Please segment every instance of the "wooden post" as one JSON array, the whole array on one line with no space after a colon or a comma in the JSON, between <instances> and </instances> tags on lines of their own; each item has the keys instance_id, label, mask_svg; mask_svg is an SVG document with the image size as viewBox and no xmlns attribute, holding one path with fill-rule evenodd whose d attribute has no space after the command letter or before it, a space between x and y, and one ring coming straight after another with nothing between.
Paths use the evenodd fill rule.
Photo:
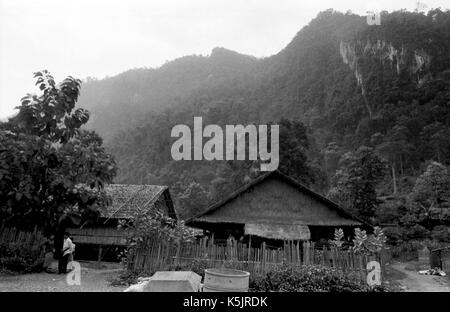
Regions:
<instances>
[{"instance_id":1,"label":"wooden post","mask_svg":"<svg viewBox=\"0 0 450 312\"><path fill-rule=\"evenodd\" d=\"M214 231L211 236L211 251L209 257L210 255L211 262L210 260L210 265L211 267L215 267L216 259L216 251L214 239Z\"/></svg>"},{"instance_id":2,"label":"wooden post","mask_svg":"<svg viewBox=\"0 0 450 312\"><path fill-rule=\"evenodd\" d=\"M322 253L322 265L324 265L324 267L327 261L326 248L327 247L323 246L322 251L323 255ZM327 264L328 266L328 263Z\"/></svg>"},{"instance_id":3,"label":"wooden post","mask_svg":"<svg viewBox=\"0 0 450 312\"><path fill-rule=\"evenodd\" d=\"M175 265L178 265L179 261L180 254L181 248L181 239L178 239L177 244L177 248L175 258Z\"/></svg>"},{"instance_id":4,"label":"wooden post","mask_svg":"<svg viewBox=\"0 0 450 312\"><path fill-rule=\"evenodd\" d=\"M311 245L309 241L306 241L304 245L304 261L303 261L305 265L309 265L310 263L310 259Z\"/></svg>"},{"instance_id":5,"label":"wooden post","mask_svg":"<svg viewBox=\"0 0 450 312\"><path fill-rule=\"evenodd\" d=\"M250 261L251 249L251 235L249 235L248 251L247 259L248 265Z\"/></svg>"},{"instance_id":6,"label":"wooden post","mask_svg":"<svg viewBox=\"0 0 450 312\"><path fill-rule=\"evenodd\" d=\"M98 256L98 260L96 261L100 262L102 258L102 245L99 246Z\"/></svg>"},{"instance_id":7,"label":"wooden post","mask_svg":"<svg viewBox=\"0 0 450 312\"><path fill-rule=\"evenodd\" d=\"M262 246L262 260L261 258L262 264L262 272L265 272L266 252L266 245L265 241L263 241Z\"/></svg>"}]
</instances>

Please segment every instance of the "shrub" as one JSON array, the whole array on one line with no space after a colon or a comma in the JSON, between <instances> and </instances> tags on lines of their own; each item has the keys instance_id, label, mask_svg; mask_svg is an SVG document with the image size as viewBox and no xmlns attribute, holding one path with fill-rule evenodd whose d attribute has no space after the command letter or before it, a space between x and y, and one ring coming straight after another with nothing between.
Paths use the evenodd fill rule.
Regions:
<instances>
[{"instance_id":1,"label":"shrub","mask_svg":"<svg viewBox=\"0 0 450 312\"><path fill-rule=\"evenodd\" d=\"M308 266L291 266L283 264L275 266L271 271L261 275L251 276L250 283L250 287L251 291L269 291L292 292L358 292L371 290L369 287L353 280L348 276L346 276L332 268L314 265ZM377 287L374 291L384 291L385 287Z\"/></svg>"},{"instance_id":2,"label":"shrub","mask_svg":"<svg viewBox=\"0 0 450 312\"><path fill-rule=\"evenodd\" d=\"M36 259L28 257L24 257L13 255L15 256L3 257L0 258L0 269L5 271L9 271L21 273L27 273L38 272L42 271L43 259Z\"/></svg>"},{"instance_id":3,"label":"shrub","mask_svg":"<svg viewBox=\"0 0 450 312\"><path fill-rule=\"evenodd\" d=\"M435 240L427 239L420 240L413 240L402 242L395 246L390 247L391 252L391 256L396 259L400 259L400 261L418 261L418 251L426 247L430 250L436 249L438 248L447 246L448 243L442 242L438 240L434 239ZM437 229L440 230L441 228Z\"/></svg>"},{"instance_id":4,"label":"shrub","mask_svg":"<svg viewBox=\"0 0 450 312\"><path fill-rule=\"evenodd\" d=\"M359 282L357 275L353 278L352 274L345 275L333 268L318 265L304 266L294 266L286 264L274 265L266 274L251 274L249 284L250 291L259 292L270 292L274 291L287 292L342 292L389 291L385 286L379 286L372 288ZM204 270L211 267L207 260L193 260L194 261L169 266L163 270L180 271L192 271L204 277ZM124 271L117 279L112 282L113 285L129 285L137 282L138 276L151 276L156 272L140 272L140 273ZM223 267L245 270L240 263L228 262L223 263Z\"/></svg>"},{"instance_id":5,"label":"shrub","mask_svg":"<svg viewBox=\"0 0 450 312\"><path fill-rule=\"evenodd\" d=\"M113 286L128 286L132 284L136 284L137 282L138 277L140 277L140 273L124 270L122 271L115 277L110 280L110 285Z\"/></svg>"},{"instance_id":6,"label":"shrub","mask_svg":"<svg viewBox=\"0 0 450 312\"><path fill-rule=\"evenodd\" d=\"M402 242L404 235L405 237L404 229L398 226L388 226L390 227L386 227L383 229L388 239L388 243L391 245L394 245L400 243L398 242Z\"/></svg>"},{"instance_id":7,"label":"shrub","mask_svg":"<svg viewBox=\"0 0 450 312\"><path fill-rule=\"evenodd\" d=\"M40 249L30 249L25 246L19 245L14 246L0 246L0 270L16 272L21 273L25 273L40 272L43 268L43 264L44 260L40 253Z\"/></svg>"},{"instance_id":8,"label":"shrub","mask_svg":"<svg viewBox=\"0 0 450 312\"><path fill-rule=\"evenodd\" d=\"M391 249L391 256L394 258L399 258L403 261L417 260L418 258L418 250L423 248L423 247L420 241L412 240L410 241L402 242L396 246L392 246Z\"/></svg>"},{"instance_id":9,"label":"shrub","mask_svg":"<svg viewBox=\"0 0 450 312\"><path fill-rule=\"evenodd\" d=\"M179 264L170 265L169 270L178 271L192 271L197 274L203 277L204 275L204 270L208 268L208 261L206 260L199 259L195 259L187 263Z\"/></svg>"},{"instance_id":10,"label":"shrub","mask_svg":"<svg viewBox=\"0 0 450 312\"><path fill-rule=\"evenodd\" d=\"M434 227L431 233L431 237L435 240L439 242L447 243L450 242L450 227L448 226L441 225L439 226Z\"/></svg>"}]
</instances>

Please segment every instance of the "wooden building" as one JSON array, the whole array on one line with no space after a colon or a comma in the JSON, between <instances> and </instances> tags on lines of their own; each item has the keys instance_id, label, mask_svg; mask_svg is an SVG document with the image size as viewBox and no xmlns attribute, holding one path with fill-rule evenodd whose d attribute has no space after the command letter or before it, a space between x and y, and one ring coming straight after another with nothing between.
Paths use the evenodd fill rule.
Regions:
<instances>
[{"instance_id":1,"label":"wooden building","mask_svg":"<svg viewBox=\"0 0 450 312\"><path fill-rule=\"evenodd\" d=\"M211 206L204 212L186 221L187 225L202 229L214 235L214 239L225 239L231 236L237 239L247 239L251 237L252 241L260 240L276 242L281 240L318 241L322 239L332 239L336 228L343 228L346 234L350 234L355 227L370 227L370 225L345 211L342 207L278 171L273 171L262 175L233 193L221 201Z\"/></svg>"},{"instance_id":2,"label":"wooden building","mask_svg":"<svg viewBox=\"0 0 450 312\"><path fill-rule=\"evenodd\" d=\"M106 207L102 207L99 211L100 215L98 219L95 223L86 223L77 228L68 228L67 230L71 235L76 246L76 258L93 260L94 256L98 261L106 258L113 261L117 259L116 255L119 250L127 246L127 230L117 228L120 220L131 221L139 213L145 213L154 210L159 210L173 219L177 219L177 217L168 187L155 185L132 185L110 184L105 189L112 200L112 204Z\"/></svg>"}]
</instances>

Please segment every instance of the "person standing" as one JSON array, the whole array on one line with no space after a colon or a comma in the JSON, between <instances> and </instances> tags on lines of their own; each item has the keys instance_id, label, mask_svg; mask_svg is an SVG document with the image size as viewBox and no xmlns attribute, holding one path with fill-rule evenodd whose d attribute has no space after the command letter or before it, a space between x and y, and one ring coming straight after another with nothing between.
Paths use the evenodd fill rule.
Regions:
<instances>
[{"instance_id":1,"label":"person standing","mask_svg":"<svg viewBox=\"0 0 450 312\"><path fill-rule=\"evenodd\" d=\"M70 256L74 250L74 245L70 239L70 235L67 231L64 235L64 237L63 246L61 254L62 254L59 260L58 267L58 274L62 274L60 273L66 274L67 272L67 268L68 260Z\"/></svg>"}]
</instances>

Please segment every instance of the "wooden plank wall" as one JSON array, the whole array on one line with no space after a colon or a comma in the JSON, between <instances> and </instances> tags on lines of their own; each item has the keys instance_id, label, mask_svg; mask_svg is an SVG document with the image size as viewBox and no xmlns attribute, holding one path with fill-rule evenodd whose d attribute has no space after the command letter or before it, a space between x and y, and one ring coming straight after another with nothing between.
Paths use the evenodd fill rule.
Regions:
<instances>
[{"instance_id":1,"label":"wooden plank wall","mask_svg":"<svg viewBox=\"0 0 450 312\"><path fill-rule=\"evenodd\" d=\"M73 238L74 243L102 245L106 245L127 246L127 231L114 228L85 228L81 229L77 228L69 228L67 230Z\"/></svg>"}]
</instances>

